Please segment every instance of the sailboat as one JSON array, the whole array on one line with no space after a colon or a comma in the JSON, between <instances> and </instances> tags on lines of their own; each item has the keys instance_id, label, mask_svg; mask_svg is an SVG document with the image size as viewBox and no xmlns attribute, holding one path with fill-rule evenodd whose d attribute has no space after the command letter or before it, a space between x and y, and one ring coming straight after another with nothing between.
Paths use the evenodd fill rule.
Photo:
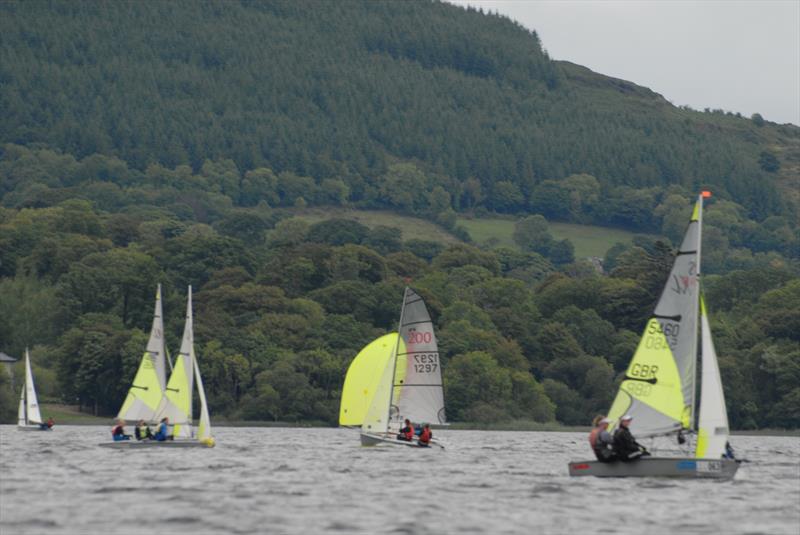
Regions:
<instances>
[{"instance_id":1,"label":"sailboat","mask_svg":"<svg viewBox=\"0 0 800 535\"><path fill-rule=\"evenodd\" d=\"M703 200L711 195L703 191L696 201L691 219L663 292L624 377L608 415L614 427L624 415L632 415L631 431L636 438L673 437L681 444L685 435L696 435L694 456L680 457L643 457L636 461L604 463L596 460L569 462L570 476L627 477L670 477L731 479L736 474L739 462L726 456L729 428L722 385L706 309L700 290L701 237ZM698 356L702 360L699 409L695 394ZM698 322L701 342L698 354Z\"/></svg>"},{"instance_id":2,"label":"sailboat","mask_svg":"<svg viewBox=\"0 0 800 535\"><path fill-rule=\"evenodd\" d=\"M29 352L26 347L25 354L25 382L21 391L18 412L18 429L25 431L46 431L53 429L44 423L41 416L31 368Z\"/></svg>"},{"instance_id":3,"label":"sailboat","mask_svg":"<svg viewBox=\"0 0 800 535\"><path fill-rule=\"evenodd\" d=\"M396 435L403 421L408 419L417 424L425 423L446 424L438 347L431 319L423 300L414 290L406 286L400 318L398 332L388 334L377 339L364 348L355 358L348 369L343 390L340 411L340 426L361 426L361 445L368 446L387 444L418 447L418 442L397 440ZM429 445L444 447L434 440Z\"/></svg>"},{"instance_id":4,"label":"sailboat","mask_svg":"<svg viewBox=\"0 0 800 535\"><path fill-rule=\"evenodd\" d=\"M175 362L172 373L155 410L151 421L159 421L163 418L168 418L172 428L173 440L159 441L149 439L138 441L121 441L101 444L102 446L124 448L155 447L212 447L216 444L211 432L210 420L205 393L194 349L193 337L192 289L189 285L187 298L186 321L180 351ZM192 402L194 386L196 386L200 403L200 417L196 429L192 424ZM160 317L160 307L157 306L156 314Z\"/></svg>"}]
</instances>

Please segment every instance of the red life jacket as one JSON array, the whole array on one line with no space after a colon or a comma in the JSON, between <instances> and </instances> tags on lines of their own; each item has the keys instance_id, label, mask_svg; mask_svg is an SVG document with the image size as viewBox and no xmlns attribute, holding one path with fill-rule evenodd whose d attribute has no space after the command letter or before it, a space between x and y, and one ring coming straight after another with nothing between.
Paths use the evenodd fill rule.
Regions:
<instances>
[{"instance_id":1,"label":"red life jacket","mask_svg":"<svg viewBox=\"0 0 800 535\"><path fill-rule=\"evenodd\" d=\"M420 443L426 444L430 441L432 437L432 433L429 428L424 428L426 429L423 429L420 435L419 440Z\"/></svg>"},{"instance_id":2,"label":"red life jacket","mask_svg":"<svg viewBox=\"0 0 800 535\"><path fill-rule=\"evenodd\" d=\"M407 427L404 433L403 434L406 440L411 441L413 440L414 436L414 431L413 427Z\"/></svg>"}]
</instances>

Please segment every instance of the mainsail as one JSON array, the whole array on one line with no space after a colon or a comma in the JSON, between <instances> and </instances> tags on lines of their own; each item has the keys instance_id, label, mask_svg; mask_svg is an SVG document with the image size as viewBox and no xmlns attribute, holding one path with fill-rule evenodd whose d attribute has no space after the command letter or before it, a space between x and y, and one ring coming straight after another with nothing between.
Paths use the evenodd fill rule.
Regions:
<instances>
[{"instance_id":1,"label":"mainsail","mask_svg":"<svg viewBox=\"0 0 800 535\"><path fill-rule=\"evenodd\" d=\"M390 409L392 421L401 422L406 418L417 423L425 422L442 424L446 423L440 363L437 343L431 319L423 300L413 289L406 287L399 327L399 340L404 342L404 348L398 347L396 354L397 363Z\"/></svg>"},{"instance_id":2,"label":"mainsail","mask_svg":"<svg viewBox=\"0 0 800 535\"><path fill-rule=\"evenodd\" d=\"M166 364L161 297L161 285L159 284L157 290L154 316L149 339L145 352L136 375L118 415L118 418L130 421L144 420L150 423L156 422L156 415L166 387Z\"/></svg>"},{"instance_id":3,"label":"mainsail","mask_svg":"<svg viewBox=\"0 0 800 535\"><path fill-rule=\"evenodd\" d=\"M354 359L348 369L343 387L340 408L339 424L343 426L353 426L362 425L373 398L377 390L384 372L392 358L398 343L398 333L391 333L378 338L363 348Z\"/></svg>"},{"instance_id":4,"label":"mainsail","mask_svg":"<svg viewBox=\"0 0 800 535\"><path fill-rule=\"evenodd\" d=\"M388 432L390 424L399 424L406 418L415 423L446 423L438 348L431 320L422 298L410 288L406 288L401 313L398 332L387 335L373 342L358 355L351 366L356 366L352 382L348 381L343 393L342 410L340 422L361 423L362 433L379 434ZM392 348L387 358L387 346ZM365 370L369 361L371 369ZM361 372L362 360L365 369ZM352 375L349 369L348 378Z\"/></svg>"},{"instance_id":5,"label":"mainsail","mask_svg":"<svg viewBox=\"0 0 800 535\"><path fill-rule=\"evenodd\" d=\"M37 425L42 423L42 419L33 380L30 358L28 349L26 347L25 354L25 383L23 386L20 397L20 402L18 410L18 426L27 426L33 424Z\"/></svg>"},{"instance_id":6,"label":"mainsail","mask_svg":"<svg viewBox=\"0 0 800 535\"><path fill-rule=\"evenodd\" d=\"M193 340L192 292L191 285L188 290L185 326L180 351L175 361L172 372L163 397L157 411L156 419L159 420L166 416L173 425L173 435L177 438L188 438L192 436L192 398L194 379L193 370L195 359Z\"/></svg>"},{"instance_id":7,"label":"mainsail","mask_svg":"<svg viewBox=\"0 0 800 535\"><path fill-rule=\"evenodd\" d=\"M701 394L698 423L698 435L696 447L696 458L720 458L725 452L725 447L729 437L729 429L725 402L717 359L704 302L701 296L700 302L701 310L701 347L702 355Z\"/></svg>"},{"instance_id":8,"label":"mainsail","mask_svg":"<svg viewBox=\"0 0 800 535\"><path fill-rule=\"evenodd\" d=\"M633 415L632 431L638 436L653 436L691 428L693 424L697 349L697 323L702 215L702 195L697 201L689 224L668 279L655 310L646 327L643 336L609 412L608 418L615 421L625 414Z\"/></svg>"}]
</instances>

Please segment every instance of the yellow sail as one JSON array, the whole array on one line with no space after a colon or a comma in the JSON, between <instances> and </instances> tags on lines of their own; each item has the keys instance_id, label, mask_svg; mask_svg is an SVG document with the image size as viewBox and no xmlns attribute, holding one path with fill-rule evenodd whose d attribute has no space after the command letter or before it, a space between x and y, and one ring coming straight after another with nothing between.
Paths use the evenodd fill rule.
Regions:
<instances>
[{"instance_id":1,"label":"yellow sail","mask_svg":"<svg viewBox=\"0 0 800 535\"><path fill-rule=\"evenodd\" d=\"M149 352L145 352L134 380L123 405L119 412L118 417L126 420L133 421L141 419L152 421L162 399L162 391L152 356Z\"/></svg>"},{"instance_id":2,"label":"yellow sail","mask_svg":"<svg viewBox=\"0 0 800 535\"><path fill-rule=\"evenodd\" d=\"M375 340L362 349L354 359L347 371L341 398L339 424L345 426L361 426L380 382L382 374L393 354L398 341L398 333L390 333Z\"/></svg>"},{"instance_id":3,"label":"yellow sail","mask_svg":"<svg viewBox=\"0 0 800 535\"><path fill-rule=\"evenodd\" d=\"M180 355L175 364L173 371L166 388L165 396L171 406L168 410L161 412L158 416L169 416L171 421L175 424L173 428L173 435L177 437L190 436L190 428L192 417L192 370L187 368L190 359Z\"/></svg>"},{"instance_id":4,"label":"yellow sail","mask_svg":"<svg viewBox=\"0 0 800 535\"><path fill-rule=\"evenodd\" d=\"M692 408L685 405L679 371L667 340L657 318L651 318L629 367L608 415L609 419L616 423L624 414L630 414L634 417L633 424L634 433L641 436L654 435L688 427Z\"/></svg>"}]
</instances>

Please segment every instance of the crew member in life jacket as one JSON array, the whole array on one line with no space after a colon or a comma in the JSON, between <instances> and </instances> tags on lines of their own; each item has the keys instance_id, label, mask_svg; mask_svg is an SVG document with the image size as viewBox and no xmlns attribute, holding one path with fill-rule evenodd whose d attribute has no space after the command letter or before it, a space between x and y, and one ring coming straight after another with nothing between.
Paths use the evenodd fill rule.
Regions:
<instances>
[{"instance_id":1,"label":"crew member in life jacket","mask_svg":"<svg viewBox=\"0 0 800 535\"><path fill-rule=\"evenodd\" d=\"M174 436L168 433L169 422L168 417L163 417L154 436L155 441L162 441L173 440Z\"/></svg>"},{"instance_id":2,"label":"crew member in life jacket","mask_svg":"<svg viewBox=\"0 0 800 535\"><path fill-rule=\"evenodd\" d=\"M131 436L126 434L124 428L124 419L119 419L116 424L112 429L112 437L114 441L121 441L130 440Z\"/></svg>"},{"instance_id":3,"label":"crew member in life jacket","mask_svg":"<svg viewBox=\"0 0 800 535\"><path fill-rule=\"evenodd\" d=\"M613 447L616 453L618 459L625 462L634 461L643 456L649 456L650 454L645 447L639 444L634 438L628 427L632 420L632 416L626 415L621 419L619 428L615 431L614 436Z\"/></svg>"},{"instance_id":4,"label":"crew member in life jacket","mask_svg":"<svg viewBox=\"0 0 800 535\"><path fill-rule=\"evenodd\" d=\"M409 419L405 419L404 423L404 427L400 429L399 433L396 438L403 441L412 441L414 437L414 428L411 423Z\"/></svg>"},{"instance_id":5,"label":"crew member in life jacket","mask_svg":"<svg viewBox=\"0 0 800 535\"><path fill-rule=\"evenodd\" d=\"M420 447L429 447L429 444L433 436L432 432L430 428L430 425L426 423L423 427L422 431L418 439L418 443Z\"/></svg>"},{"instance_id":6,"label":"crew member in life jacket","mask_svg":"<svg viewBox=\"0 0 800 535\"><path fill-rule=\"evenodd\" d=\"M47 421L39 424L41 430L48 430L53 428L55 422L52 417L49 417Z\"/></svg>"},{"instance_id":7,"label":"crew member in life jacket","mask_svg":"<svg viewBox=\"0 0 800 535\"><path fill-rule=\"evenodd\" d=\"M597 416L593 421L593 428L589 436L589 442L598 460L602 462L610 462L617 459L613 447L613 439L611 435L607 430L610 420L602 416Z\"/></svg>"},{"instance_id":8,"label":"crew member in life jacket","mask_svg":"<svg viewBox=\"0 0 800 535\"><path fill-rule=\"evenodd\" d=\"M153 434L149 426L143 420L139 420L136 426L135 431L135 436L137 440L153 439Z\"/></svg>"}]
</instances>

